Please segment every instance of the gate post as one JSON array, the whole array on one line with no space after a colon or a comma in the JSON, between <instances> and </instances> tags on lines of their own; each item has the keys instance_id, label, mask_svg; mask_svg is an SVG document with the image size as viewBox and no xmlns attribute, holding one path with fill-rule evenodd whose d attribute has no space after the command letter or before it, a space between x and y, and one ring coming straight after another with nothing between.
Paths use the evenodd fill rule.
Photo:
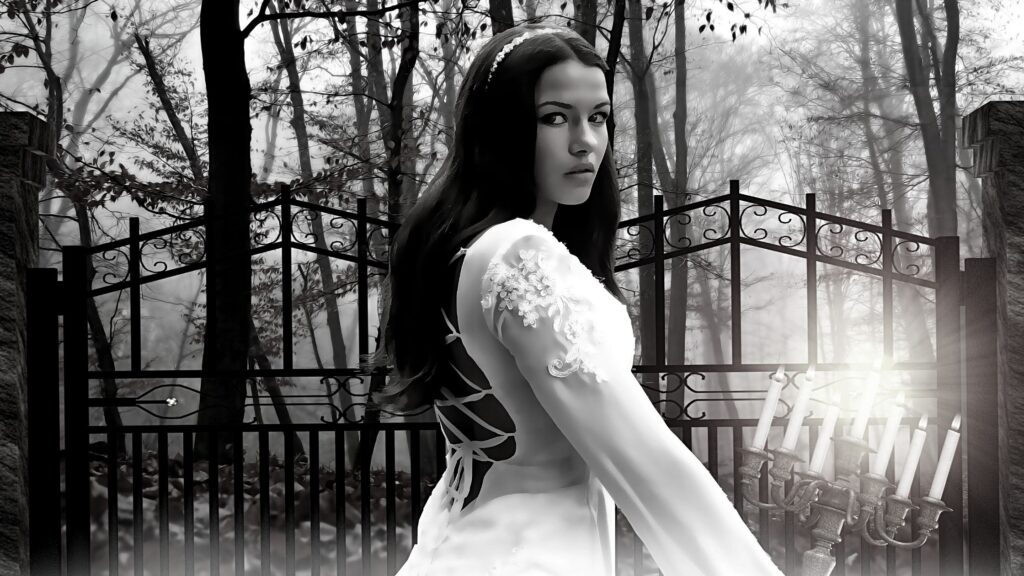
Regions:
<instances>
[{"instance_id":1,"label":"gate post","mask_svg":"<svg viewBox=\"0 0 1024 576\"><path fill-rule=\"evenodd\" d=\"M983 179L982 204L983 229L986 253L995 258L996 305L998 397L998 514L1000 529L1000 570L1005 575L1024 573L1024 437L1020 423L1024 416L1024 349L1019 344L1024 341L1024 193L1024 102L989 102L963 119L964 145L975 148L974 175ZM969 453L969 459L974 460L975 453ZM970 423L977 427L983 423Z\"/></svg>"},{"instance_id":2,"label":"gate post","mask_svg":"<svg viewBox=\"0 0 1024 576\"><path fill-rule=\"evenodd\" d=\"M999 575L1000 553L999 480L999 428L990 424L997 422L999 413L998 398L997 348L999 339L995 327L997 323L996 272L995 260L991 258L965 259L965 352L967 381L970 387L965 399L964 421L971 424L965 428L962 448L967 457L968 498L968 555L972 574L987 575Z\"/></svg>"},{"instance_id":3,"label":"gate post","mask_svg":"<svg viewBox=\"0 0 1024 576\"><path fill-rule=\"evenodd\" d=\"M90 517L89 438L88 377L88 332L86 314L87 282L86 265L89 254L86 248L79 246L65 246L63 250L64 290L63 336L64 340L64 403L65 455L65 507L67 566L67 576L89 576L91 567L90 548Z\"/></svg>"},{"instance_id":4,"label":"gate post","mask_svg":"<svg viewBox=\"0 0 1024 576\"><path fill-rule=\"evenodd\" d=\"M962 336L961 313L961 284L959 238L954 236L936 238L935 251L936 306L937 400L937 431L949 429L956 413L962 413L962 365L961 358ZM939 575L944 576L957 576L965 574L963 530L964 497L963 493L961 453L954 456L942 500L953 511L941 516L939 523Z\"/></svg>"},{"instance_id":5,"label":"gate post","mask_svg":"<svg viewBox=\"0 0 1024 576\"><path fill-rule=\"evenodd\" d=\"M0 113L0 367L0 395L4 400L0 405L0 483L4 495L0 503L0 574L26 574L29 568L28 461L27 413L26 284L28 269L36 265L38 245L38 191L45 184L48 131L46 122L27 112Z\"/></svg>"},{"instance_id":6,"label":"gate post","mask_svg":"<svg viewBox=\"0 0 1024 576\"><path fill-rule=\"evenodd\" d=\"M57 273L56 268L28 269L27 291L28 415L27 423L30 491L28 504L30 516L29 535L30 572L32 576L60 576L61 536L60 476L61 472L60 436L59 373L59 338L58 309L55 303L59 301Z\"/></svg>"}]
</instances>

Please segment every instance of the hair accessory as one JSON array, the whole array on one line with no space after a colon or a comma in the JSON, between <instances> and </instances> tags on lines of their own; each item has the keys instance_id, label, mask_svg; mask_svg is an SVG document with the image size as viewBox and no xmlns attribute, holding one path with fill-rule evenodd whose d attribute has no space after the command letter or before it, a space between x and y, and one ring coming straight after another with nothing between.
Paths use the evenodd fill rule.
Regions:
<instances>
[{"instance_id":1,"label":"hair accessory","mask_svg":"<svg viewBox=\"0 0 1024 576\"><path fill-rule=\"evenodd\" d=\"M503 47L501 51L498 53L493 62L485 85L489 85L497 67L507 55L519 45L531 37L547 34L553 34L561 31L556 28L542 28L540 29L530 30L518 36Z\"/></svg>"}]
</instances>

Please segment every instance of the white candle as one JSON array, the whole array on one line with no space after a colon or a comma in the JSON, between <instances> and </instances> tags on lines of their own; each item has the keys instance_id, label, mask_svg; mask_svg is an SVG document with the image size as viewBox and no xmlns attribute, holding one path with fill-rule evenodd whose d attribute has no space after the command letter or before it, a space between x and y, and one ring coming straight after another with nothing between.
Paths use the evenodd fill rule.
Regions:
<instances>
[{"instance_id":1,"label":"white candle","mask_svg":"<svg viewBox=\"0 0 1024 576\"><path fill-rule=\"evenodd\" d=\"M921 454L926 439L927 419L927 415L923 415L920 420L917 428L913 434L909 453L899 480L896 495L905 498L909 496L912 482L915 476Z\"/></svg>"},{"instance_id":2,"label":"white candle","mask_svg":"<svg viewBox=\"0 0 1024 576\"><path fill-rule=\"evenodd\" d=\"M806 414L807 408L813 388L814 366L809 368L806 374L804 383L800 390L789 419L782 444L782 449L793 451L795 449L801 431L803 420Z\"/></svg>"},{"instance_id":3,"label":"white candle","mask_svg":"<svg viewBox=\"0 0 1024 576\"><path fill-rule=\"evenodd\" d=\"M834 430L839 413L839 408L835 402L830 402L827 409L822 426L821 426L809 467L809 472L821 473L829 450L832 444L832 439Z\"/></svg>"},{"instance_id":4,"label":"white candle","mask_svg":"<svg viewBox=\"0 0 1024 576\"><path fill-rule=\"evenodd\" d=\"M872 409L880 378L878 370L873 370L866 388L862 394L857 413L851 427L850 435L855 438L859 439L863 438Z\"/></svg>"},{"instance_id":5,"label":"white candle","mask_svg":"<svg viewBox=\"0 0 1024 576\"><path fill-rule=\"evenodd\" d=\"M928 497L938 500L942 499L943 492L953 460L957 445L960 437L959 431L961 415L957 414L952 422L951 429L947 431L946 437L942 448L935 475L928 493Z\"/></svg>"},{"instance_id":6,"label":"white candle","mask_svg":"<svg viewBox=\"0 0 1024 576\"><path fill-rule=\"evenodd\" d=\"M771 376L771 383L768 390L757 425L752 446L757 449L763 450L766 444L768 436L782 389L785 383L784 366L779 366L778 371Z\"/></svg>"},{"instance_id":7,"label":"white candle","mask_svg":"<svg viewBox=\"0 0 1024 576\"><path fill-rule=\"evenodd\" d=\"M898 396L895 404L891 407L889 416L886 423L879 447L871 462L870 473L885 477L891 455L898 432L901 420L904 414L905 410L904 404L905 400L905 395L901 392Z\"/></svg>"}]
</instances>

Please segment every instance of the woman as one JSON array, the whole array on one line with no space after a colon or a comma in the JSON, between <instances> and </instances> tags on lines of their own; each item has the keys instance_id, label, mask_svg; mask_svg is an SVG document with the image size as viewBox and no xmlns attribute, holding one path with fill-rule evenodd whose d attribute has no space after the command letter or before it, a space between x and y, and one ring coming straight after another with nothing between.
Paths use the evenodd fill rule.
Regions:
<instances>
[{"instance_id":1,"label":"woman","mask_svg":"<svg viewBox=\"0 0 1024 576\"><path fill-rule=\"evenodd\" d=\"M605 122L611 112L603 61L590 45L570 30L531 25L504 31L487 43L469 68L458 98L455 142L436 180L409 213L393 242L390 272L390 304L385 316L384 346L376 363L392 359L398 374L375 400L384 407L408 411L433 404L448 446L446 470L427 501L419 521L418 542L398 576L559 575L613 576L614 572L614 507L617 503L667 576L780 574L708 472L667 427L630 372L635 344L629 317L613 275L612 261L620 204Z\"/></svg>"}]
</instances>

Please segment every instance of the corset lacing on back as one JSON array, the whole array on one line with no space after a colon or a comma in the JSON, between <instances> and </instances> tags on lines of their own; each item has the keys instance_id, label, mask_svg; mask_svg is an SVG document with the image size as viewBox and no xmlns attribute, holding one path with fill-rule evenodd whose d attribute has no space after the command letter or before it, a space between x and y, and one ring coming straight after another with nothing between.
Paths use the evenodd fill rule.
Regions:
<instances>
[{"instance_id":1,"label":"corset lacing on back","mask_svg":"<svg viewBox=\"0 0 1024 576\"><path fill-rule=\"evenodd\" d=\"M477 401L487 395L493 394L491 390L482 388L467 377L449 360L448 364L455 373L476 392L456 398L446 386L440 389L445 399L435 400L435 413L439 421L458 438L458 442L449 442L451 449L446 456L446 469L439 483L445 487L437 529L428 532L436 536L431 542L421 542L432 558L434 550L445 540L449 524L460 517L473 482L473 459L494 463L495 461L484 453L483 449L499 446L511 434L495 427L467 408L465 404ZM453 406L484 428L496 434L493 438L477 441L467 438L437 407ZM450 332L445 338L445 344L450 344L461 337L442 307L442 317ZM464 256L467 249L462 247L450 260L448 264L453 264L460 256Z\"/></svg>"}]
</instances>

